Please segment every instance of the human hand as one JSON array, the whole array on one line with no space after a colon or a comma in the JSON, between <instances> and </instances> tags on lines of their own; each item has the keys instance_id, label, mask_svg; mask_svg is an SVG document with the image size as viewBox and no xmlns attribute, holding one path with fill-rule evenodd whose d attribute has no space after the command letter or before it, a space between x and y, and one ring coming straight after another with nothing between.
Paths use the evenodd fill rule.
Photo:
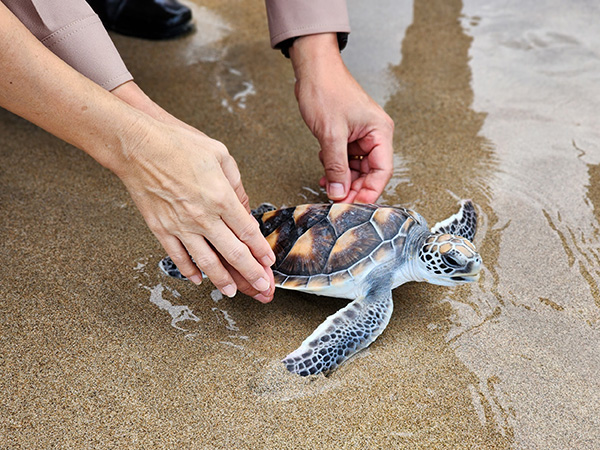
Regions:
<instances>
[{"instance_id":1,"label":"human hand","mask_svg":"<svg viewBox=\"0 0 600 450\"><path fill-rule=\"evenodd\" d=\"M130 83L128 88L120 90L122 101L79 73L59 59L36 39L0 1L0 39L4 51L0 51L0 65L3 75L0 79L0 106L38 125L58 137L83 150L122 179L149 226L185 276L198 284L201 280L200 266L224 295L233 295L238 287L252 293L261 301L270 301L274 290L273 276L269 267L275 260L273 253L260 231L257 223L249 213L247 197L242 185L237 167L224 145L181 123L157 107L150 106L152 112L143 107L149 99L138 96ZM232 266L232 273L220 262L217 252ZM49 108L61 114L47 114Z\"/></svg>"},{"instance_id":2,"label":"human hand","mask_svg":"<svg viewBox=\"0 0 600 450\"><path fill-rule=\"evenodd\" d=\"M113 94L130 105L161 122L165 124L184 128L184 129L198 134L200 139L209 139L203 133L178 119L167 112L153 101L132 81L124 84L118 87L112 91ZM268 302L272 299L275 287L272 271L266 266L266 272L269 277L270 289L266 292L262 292L258 290L233 266L221 255L219 255L220 261L233 280L238 289L244 293L264 303ZM221 152L228 163L227 166L231 166L232 172L233 187L237 197L249 214L250 211L248 198L243 188L235 162L224 147L219 142L209 140L221 148ZM198 282L200 278L195 278L191 281ZM181 272L181 268L176 262L176 264Z\"/></svg>"},{"instance_id":3,"label":"human hand","mask_svg":"<svg viewBox=\"0 0 600 450\"><path fill-rule=\"evenodd\" d=\"M196 284L201 282L201 269L224 295L231 297L239 289L262 302L271 301L274 290L273 274L269 267L276 261L273 252L260 232L257 221L249 214L248 201L237 166L224 145L198 131L175 125L154 121L152 128L145 127L138 144L123 167L113 169L124 183L147 223L183 275Z\"/></svg>"},{"instance_id":4,"label":"human hand","mask_svg":"<svg viewBox=\"0 0 600 450\"><path fill-rule=\"evenodd\" d=\"M325 170L325 175L320 181L321 186L325 187L329 198L335 201L371 203L377 200L391 177L393 165L393 121L366 93L347 70L340 56L335 32L299 37L290 49L290 55L296 76L295 93L303 119L320 143L321 149L319 156Z\"/></svg>"}]
</instances>

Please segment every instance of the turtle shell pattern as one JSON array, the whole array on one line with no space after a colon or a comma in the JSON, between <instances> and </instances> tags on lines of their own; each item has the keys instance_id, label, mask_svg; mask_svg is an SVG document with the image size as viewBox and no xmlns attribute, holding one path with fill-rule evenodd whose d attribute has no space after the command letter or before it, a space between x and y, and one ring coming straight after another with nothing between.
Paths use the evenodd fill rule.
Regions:
<instances>
[{"instance_id":1,"label":"turtle shell pattern","mask_svg":"<svg viewBox=\"0 0 600 450\"><path fill-rule=\"evenodd\" d=\"M305 290L317 292L331 286L334 287L367 274L372 268L393 258L403 246L407 235L414 225L424 225L421 217L408 209L370 204L310 204L270 211L257 217L261 231L271 246L276 256L276 262L272 267L276 283L283 288Z\"/></svg>"}]
</instances>

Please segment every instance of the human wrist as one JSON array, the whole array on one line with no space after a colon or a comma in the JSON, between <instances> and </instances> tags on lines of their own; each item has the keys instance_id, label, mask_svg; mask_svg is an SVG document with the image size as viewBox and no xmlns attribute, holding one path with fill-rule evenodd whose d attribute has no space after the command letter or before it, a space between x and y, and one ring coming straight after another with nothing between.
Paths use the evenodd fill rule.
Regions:
<instances>
[{"instance_id":1,"label":"human wrist","mask_svg":"<svg viewBox=\"0 0 600 450\"><path fill-rule=\"evenodd\" d=\"M127 176L132 165L139 158L138 154L147 142L152 142L151 132L160 122L130 106L119 101L112 119L104 122L97 127L97 138L86 139L81 148L99 163L117 175L121 179Z\"/></svg>"},{"instance_id":2,"label":"human wrist","mask_svg":"<svg viewBox=\"0 0 600 450\"><path fill-rule=\"evenodd\" d=\"M289 50L290 57L297 81L309 75L318 74L322 68L326 67L330 68L338 66L344 67L340 52L336 33L324 33L302 36L297 38Z\"/></svg>"}]
</instances>

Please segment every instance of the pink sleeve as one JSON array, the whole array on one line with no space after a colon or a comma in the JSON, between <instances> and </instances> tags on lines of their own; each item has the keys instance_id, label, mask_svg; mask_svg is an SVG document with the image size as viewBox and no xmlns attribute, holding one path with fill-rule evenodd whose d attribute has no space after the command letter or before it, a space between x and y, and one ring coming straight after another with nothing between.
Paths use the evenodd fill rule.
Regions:
<instances>
[{"instance_id":1,"label":"pink sleeve","mask_svg":"<svg viewBox=\"0 0 600 450\"><path fill-rule=\"evenodd\" d=\"M107 90L111 90L133 78L127 69L113 43L98 17L84 0L1 0L27 28L50 50L72 67Z\"/></svg>"},{"instance_id":2,"label":"pink sleeve","mask_svg":"<svg viewBox=\"0 0 600 450\"><path fill-rule=\"evenodd\" d=\"M274 49L282 42L291 38L306 35L330 32L349 33L350 29L346 4L346 0L266 0L271 45Z\"/></svg>"}]
</instances>

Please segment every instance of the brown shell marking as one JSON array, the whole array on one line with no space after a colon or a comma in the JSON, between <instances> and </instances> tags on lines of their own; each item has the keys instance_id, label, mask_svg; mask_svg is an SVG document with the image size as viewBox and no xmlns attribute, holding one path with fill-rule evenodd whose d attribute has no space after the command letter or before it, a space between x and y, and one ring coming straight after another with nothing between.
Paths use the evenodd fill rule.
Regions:
<instances>
[{"instance_id":1,"label":"brown shell marking","mask_svg":"<svg viewBox=\"0 0 600 450\"><path fill-rule=\"evenodd\" d=\"M302 232L320 222L326 218L332 206L329 204L319 204L317 205L300 205L295 207L293 215L294 222L296 225Z\"/></svg>"},{"instance_id":2,"label":"brown shell marking","mask_svg":"<svg viewBox=\"0 0 600 450\"><path fill-rule=\"evenodd\" d=\"M276 256L276 267L283 261L298 239L308 229L326 218L331 205L324 204L322 205L302 205L295 207L281 209L267 212L261 216L257 218L261 232L266 238L274 252Z\"/></svg>"},{"instance_id":3,"label":"brown shell marking","mask_svg":"<svg viewBox=\"0 0 600 450\"><path fill-rule=\"evenodd\" d=\"M381 263L391 258L394 253L393 250L393 244L389 241L383 243L380 247L375 250L371 256L373 260L377 262L377 263Z\"/></svg>"},{"instance_id":4,"label":"brown shell marking","mask_svg":"<svg viewBox=\"0 0 600 450\"><path fill-rule=\"evenodd\" d=\"M326 273L330 273L345 269L347 269L362 259L376 248L382 242L380 237L374 227L369 221L348 230L339 237L332 248L326 265L323 270Z\"/></svg>"},{"instance_id":5,"label":"brown shell marking","mask_svg":"<svg viewBox=\"0 0 600 450\"><path fill-rule=\"evenodd\" d=\"M265 213L262 217L258 219L261 231L274 252L278 263L282 260L291 248L299 235L296 234L296 228L293 219L294 208L286 208L280 210L272 211Z\"/></svg>"},{"instance_id":6,"label":"brown shell marking","mask_svg":"<svg viewBox=\"0 0 600 450\"><path fill-rule=\"evenodd\" d=\"M273 232L266 236L266 239L271 248L275 251L277 246L277 242L279 238L280 231L276 228Z\"/></svg>"},{"instance_id":7,"label":"brown shell marking","mask_svg":"<svg viewBox=\"0 0 600 450\"><path fill-rule=\"evenodd\" d=\"M276 210L267 212L261 216L258 220L261 227L261 232L266 236L279 227L281 223L289 219L293 212L287 209Z\"/></svg>"},{"instance_id":8,"label":"brown shell marking","mask_svg":"<svg viewBox=\"0 0 600 450\"><path fill-rule=\"evenodd\" d=\"M279 209L280 210L274 210L266 212L260 216L260 218L263 222L267 222L271 220L275 217L280 216L283 210Z\"/></svg>"},{"instance_id":9,"label":"brown shell marking","mask_svg":"<svg viewBox=\"0 0 600 450\"><path fill-rule=\"evenodd\" d=\"M358 224L368 221L376 208L376 206L370 205L362 205L337 203L339 204L333 204L328 214L328 219L334 229L337 236L341 236L343 234L349 229L354 227Z\"/></svg>"},{"instance_id":10,"label":"brown shell marking","mask_svg":"<svg viewBox=\"0 0 600 450\"><path fill-rule=\"evenodd\" d=\"M357 264L350 269L350 272L353 277L356 278L360 277L363 274L371 267L372 263L372 261L367 257L362 261Z\"/></svg>"},{"instance_id":11,"label":"brown shell marking","mask_svg":"<svg viewBox=\"0 0 600 450\"><path fill-rule=\"evenodd\" d=\"M274 251L277 259L273 268L276 273L276 282L287 287L322 287L345 282L352 277L350 269L357 275L370 267L373 261L383 261L391 256L393 248L402 245L405 236L416 223L409 213L403 209L383 207L375 205L337 204L323 204L321 205L304 205L267 212L258 218L261 230ZM384 240L391 239L395 237L394 241L378 248Z\"/></svg>"},{"instance_id":12,"label":"brown shell marking","mask_svg":"<svg viewBox=\"0 0 600 450\"><path fill-rule=\"evenodd\" d=\"M331 249L335 243L335 237L328 222L322 222L312 227L297 239L283 260L277 265L277 269L283 271L284 273L310 275L321 273L326 262Z\"/></svg>"},{"instance_id":13,"label":"brown shell marking","mask_svg":"<svg viewBox=\"0 0 600 450\"><path fill-rule=\"evenodd\" d=\"M397 235L392 241L393 245L396 249L399 249L403 247L406 239L406 236L402 234Z\"/></svg>"},{"instance_id":14,"label":"brown shell marking","mask_svg":"<svg viewBox=\"0 0 600 450\"><path fill-rule=\"evenodd\" d=\"M274 274L274 280L277 285L283 285L285 281L288 277L287 275L281 273L274 270L273 272Z\"/></svg>"},{"instance_id":15,"label":"brown shell marking","mask_svg":"<svg viewBox=\"0 0 600 450\"><path fill-rule=\"evenodd\" d=\"M316 210L315 205L305 204L303 205L299 205L294 208L294 210L293 214L294 220L297 224L301 221L303 217L306 217L307 213L309 213Z\"/></svg>"},{"instance_id":16,"label":"brown shell marking","mask_svg":"<svg viewBox=\"0 0 600 450\"><path fill-rule=\"evenodd\" d=\"M402 225L399 232L405 236L408 235L411 229L416 223L416 221L411 217L407 217L407 218Z\"/></svg>"},{"instance_id":17,"label":"brown shell marking","mask_svg":"<svg viewBox=\"0 0 600 450\"><path fill-rule=\"evenodd\" d=\"M333 285L341 285L349 281L352 277L348 271L343 271L332 274L330 277L332 286Z\"/></svg>"},{"instance_id":18,"label":"brown shell marking","mask_svg":"<svg viewBox=\"0 0 600 450\"><path fill-rule=\"evenodd\" d=\"M399 229L409 216L405 211L394 208L385 208L383 207L376 210L371 219L372 222L375 226L385 241L393 238L397 234Z\"/></svg>"},{"instance_id":19,"label":"brown shell marking","mask_svg":"<svg viewBox=\"0 0 600 450\"><path fill-rule=\"evenodd\" d=\"M281 284L284 287L288 289L297 289L306 287L309 280L309 277L305 276L293 276L295 277L290 277Z\"/></svg>"}]
</instances>

